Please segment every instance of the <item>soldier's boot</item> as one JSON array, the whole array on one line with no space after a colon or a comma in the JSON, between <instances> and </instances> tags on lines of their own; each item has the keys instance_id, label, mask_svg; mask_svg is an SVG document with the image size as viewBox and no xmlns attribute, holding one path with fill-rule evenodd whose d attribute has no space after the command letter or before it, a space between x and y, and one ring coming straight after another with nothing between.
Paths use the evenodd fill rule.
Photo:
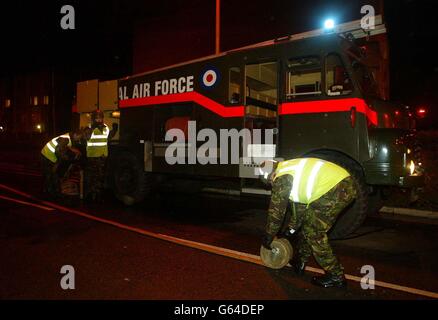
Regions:
<instances>
[{"instance_id":1,"label":"soldier's boot","mask_svg":"<svg viewBox=\"0 0 438 320\"><path fill-rule=\"evenodd\" d=\"M295 273L296 274L299 276L301 276L303 275L305 271L306 263L299 259L295 259L297 260L293 260L290 262Z\"/></svg>"},{"instance_id":2,"label":"soldier's boot","mask_svg":"<svg viewBox=\"0 0 438 320\"><path fill-rule=\"evenodd\" d=\"M295 263L293 267L296 274L300 276L302 276L304 274L306 265L304 262L298 262L296 263Z\"/></svg>"},{"instance_id":3,"label":"soldier's boot","mask_svg":"<svg viewBox=\"0 0 438 320\"><path fill-rule=\"evenodd\" d=\"M312 278L312 284L326 288L335 287L339 288L343 288L347 286L347 282L344 276L342 275L339 276L328 273L326 274L321 276L317 276Z\"/></svg>"}]
</instances>

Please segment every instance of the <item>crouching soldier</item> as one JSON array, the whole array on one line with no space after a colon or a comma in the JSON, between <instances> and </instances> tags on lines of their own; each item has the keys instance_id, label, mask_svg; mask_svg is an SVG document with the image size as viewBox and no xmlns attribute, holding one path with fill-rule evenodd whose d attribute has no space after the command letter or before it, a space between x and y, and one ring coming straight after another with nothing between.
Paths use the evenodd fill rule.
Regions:
<instances>
[{"instance_id":1,"label":"crouching soldier","mask_svg":"<svg viewBox=\"0 0 438 320\"><path fill-rule=\"evenodd\" d=\"M55 170L57 174L58 179L67 178L72 165L77 165L81 166L84 162L84 158L81 149L85 146L86 140L81 137L83 137L82 133L80 131L69 134L70 139L61 140L55 150L56 155L58 160L55 166Z\"/></svg>"},{"instance_id":2,"label":"crouching soldier","mask_svg":"<svg viewBox=\"0 0 438 320\"><path fill-rule=\"evenodd\" d=\"M51 197L58 197L61 195L60 188L60 180L66 173L69 167L72 162L80 160L81 153L79 150L81 145L84 145L85 141L83 134L80 132L74 132L70 133L66 133L51 140L45 145L41 151L41 156L43 176L44 181L43 184L43 193Z\"/></svg>"},{"instance_id":3,"label":"crouching soldier","mask_svg":"<svg viewBox=\"0 0 438 320\"><path fill-rule=\"evenodd\" d=\"M313 284L324 287L342 287L346 286L343 268L334 254L328 240L327 233L335 222L340 212L350 204L356 197L354 182L348 171L336 164L316 158L300 158L281 162L271 161L265 161L260 168L261 177L264 182L272 186L272 192L267 221L266 230L262 245L269 249L274 237L278 235L285 220L288 205L291 205L292 210L288 226L292 233L299 229L298 259L293 263L293 267L299 275L303 274L307 263L312 253L317 263L324 269L325 274L312 279Z\"/></svg>"},{"instance_id":4,"label":"crouching soldier","mask_svg":"<svg viewBox=\"0 0 438 320\"><path fill-rule=\"evenodd\" d=\"M51 140L42 148L41 153L41 163L43 178L43 193L47 196L51 197L55 197L59 196L60 192L59 187L59 178L56 171L58 162L57 149L59 150L59 145L71 145L71 142L69 132L64 134L56 137Z\"/></svg>"}]
</instances>

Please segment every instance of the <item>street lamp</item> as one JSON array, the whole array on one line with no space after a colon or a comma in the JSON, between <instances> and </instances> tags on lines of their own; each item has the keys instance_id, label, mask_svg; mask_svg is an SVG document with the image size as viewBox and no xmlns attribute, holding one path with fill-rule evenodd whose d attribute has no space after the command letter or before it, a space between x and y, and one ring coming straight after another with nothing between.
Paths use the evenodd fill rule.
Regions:
<instances>
[{"instance_id":1,"label":"street lamp","mask_svg":"<svg viewBox=\"0 0 438 320\"><path fill-rule=\"evenodd\" d=\"M220 0L216 0L216 10L215 29L215 54L219 54L220 52L220 11L221 5Z\"/></svg>"}]
</instances>

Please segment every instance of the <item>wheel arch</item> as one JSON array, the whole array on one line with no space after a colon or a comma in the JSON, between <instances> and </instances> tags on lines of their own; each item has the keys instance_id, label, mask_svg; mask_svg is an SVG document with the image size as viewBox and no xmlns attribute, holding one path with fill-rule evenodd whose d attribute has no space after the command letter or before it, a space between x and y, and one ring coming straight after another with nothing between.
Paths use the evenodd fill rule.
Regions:
<instances>
[{"instance_id":1,"label":"wheel arch","mask_svg":"<svg viewBox=\"0 0 438 320\"><path fill-rule=\"evenodd\" d=\"M357 188L358 195L354 203L349 206L341 213L333 227L330 231L330 238L335 239L341 239L346 237L358 229L365 219L368 211L368 199L370 191L370 187L365 182L365 176L364 171L360 163L350 156L340 151L329 149L318 149L304 154L308 157L317 157L337 164L342 166L348 170L355 180L355 184Z\"/></svg>"},{"instance_id":2,"label":"wheel arch","mask_svg":"<svg viewBox=\"0 0 438 320\"><path fill-rule=\"evenodd\" d=\"M330 161L331 160L341 159L344 163L349 165L350 168L355 170L356 174L360 174L362 178L366 176L362 165L355 159L351 156L341 151L333 149L314 149L304 154L305 158L306 157L316 156L314 157L320 156L322 159Z\"/></svg>"}]
</instances>

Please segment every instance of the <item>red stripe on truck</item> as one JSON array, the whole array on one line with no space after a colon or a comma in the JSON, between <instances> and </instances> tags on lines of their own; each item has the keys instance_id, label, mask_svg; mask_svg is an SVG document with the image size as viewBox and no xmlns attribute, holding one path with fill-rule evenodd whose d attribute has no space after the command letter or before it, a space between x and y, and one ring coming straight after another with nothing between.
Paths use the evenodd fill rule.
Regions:
<instances>
[{"instance_id":1,"label":"red stripe on truck","mask_svg":"<svg viewBox=\"0 0 438 320\"><path fill-rule=\"evenodd\" d=\"M142 106L151 106L155 105L173 103L190 102L194 102L211 111L217 114L222 117L244 117L244 107L242 106L225 107L225 106L211 99L196 92L188 92L186 93L182 93L158 96L130 99L124 100L120 100L119 104L120 108L124 108Z\"/></svg>"},{"instance_id":2,"label":"red stripe on truck","mask_svg":"<svg viewBox=\"0 0 438 320\"><path fill-rule=\"evenodd\" d=\"M188 92L184 93L157 96L120 100L119 108L125 108L157 105L173 103L193 102L213 112L222 117L244 117L244 106L225 106L197 92ZM279 115L287 115L313 113L344 112L350 112L352 107L355 107L357 112L364 113L371 123L377 126L377 113L368 106L363 99L355 98L327 100L301 102L289 102L281 104L279 108Z\"/></svg>"},{"instance_id":3,"label":"red stripe on truck","mask_svg":"<svg viewBox=\"0 0 438 320\"><path fill-rule=\"evenodd\" d=\"M308 113L320 113L343 112L350 112L353 107L355 107L357 112L363 113L369 120L373 124L377 126L378 122L377 113L369 107L363 99L355 98L348 98L344 99L325 100L302 102L290 102L281 104L279 110L279 115L303 114Z\"/></svg>"}]
</instances>

